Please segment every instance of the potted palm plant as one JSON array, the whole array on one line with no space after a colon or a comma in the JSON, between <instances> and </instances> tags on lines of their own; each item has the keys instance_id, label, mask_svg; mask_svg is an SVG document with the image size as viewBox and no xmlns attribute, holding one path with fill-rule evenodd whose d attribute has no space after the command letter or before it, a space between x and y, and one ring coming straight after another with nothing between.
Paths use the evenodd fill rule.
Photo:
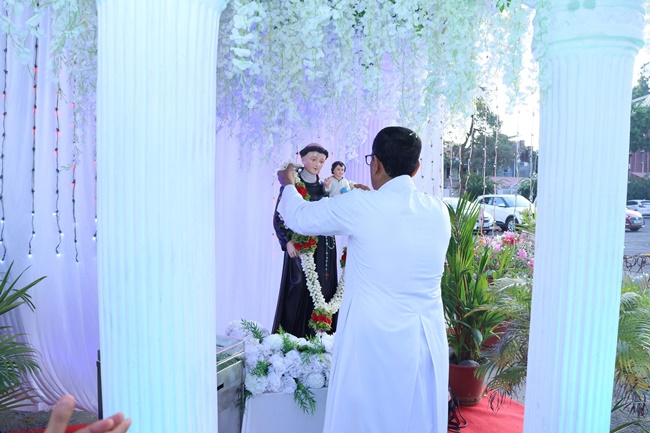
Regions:
<instances>
[{"instance_id":1,"label":"potted palm plant","mask_svg":"<svg viewBox=\"0 0 650 433\"><path fill-rule=\"evenodd\" d=\"M635 426L640 427L649 411L647 404L647 391L650 387L650 358L647 351L650 346L650 288L646 275L639 278L626 277L622 284L621 300L619 314L618 337L615 367L615 388L612 412L629 412L637 417L613 428L611 432L619 432ZM503 278L496 282L497 296L493 305L489 306L490 310L499 312L509 318L507 330L492 348L484 353L486 362L480 366L478 374L491 377L488 383L490 406L496 411L505 400L504 396L513 397L524 389L527 370L528 350L532 293L532 278L520 276L516 278Z\"/></svg>"},{"instance_id":2,"label":"potted palm plant","mask_svg":"<svg viewBox=\"0 0 650 433\"><path fill-rule=\"evenodd\" d=\"M483 360L482 347L484 341L495 334L495 329L504 322L505 316L499 311L486 307L494 302L494 295L490 285L491 280L500 278L507 267L504 262L496 271L488 266L491 256L490 249L484 249L477 257L474 229L480 213L480 206L462 197L455 209L448 205L452 227L450 242L446 257L446 262L441 284L444 313L448 328L447 335L450 348L450 386L462 405L470 405L477 404L483 396L484 387L483 376L477 373L477 368Z\"/></svg>"},{"instance_id":3,"label":"potted palm plant","mask_svg":"<svg viewBox=\"0 0 650 433\"><path fill-rule=\"evenodd\" d=\"M38 372L39 368L36 358L36 351L27 343L20 340L21 335L12 332L10 326L0 326L0 416L4 412L25 406L27 401L32 397L31 391L25 379L26 374ZM31 288L46 277L41 277L23 287L18 287L18 282L23 275L25 270L13 280L10 275L13 266L13 262L0 281L0 316L22 305L26 305L33 311L35 307L28 292Z\"/></svg>"}]
</instances>

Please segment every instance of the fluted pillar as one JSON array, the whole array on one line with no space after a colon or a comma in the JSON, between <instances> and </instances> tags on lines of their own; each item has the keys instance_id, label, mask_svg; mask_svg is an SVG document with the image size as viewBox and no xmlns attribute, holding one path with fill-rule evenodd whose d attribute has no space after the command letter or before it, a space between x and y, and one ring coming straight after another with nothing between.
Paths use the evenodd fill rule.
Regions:
<instances>
[{"instance_id":1,"label":"fluted pillar","mask_svg":"<svg viewBox=\"0 0 650 433\"><path fill-rule=\"evenodd\" d=\"M217 432L215 288L214 204L216 67L219 16L227 0L97 0L99 33L97 108L98 236L98 262L103 399L105 415L121 410L133 419L132 432Z\"/></svg>"},{"instance_id":2,"label":"fluted pillar","mask_svg":"<svg viewBox=\"0 0 650 433\"><path fill-rule=\"evenodd\" d=\"M542 92L540 126L539 186L535 270L524 429L525 433L545 433L608 432L610 424L622 266L631 93L634 58L642 43L644 13L641 0L621 0L614 2L563 0L548 0L537 4L536 32L542 36L546 46L537 46L542 64Z\"/></svg>"}]
</instances>

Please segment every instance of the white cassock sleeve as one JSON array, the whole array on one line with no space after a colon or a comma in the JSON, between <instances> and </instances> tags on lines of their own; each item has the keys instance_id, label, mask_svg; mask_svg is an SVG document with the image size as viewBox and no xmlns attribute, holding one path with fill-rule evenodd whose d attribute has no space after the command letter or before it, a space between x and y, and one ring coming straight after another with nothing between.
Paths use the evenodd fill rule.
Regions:
<instances>
[{"instance_id":1,"label":"white cassock sleeve","mask_svg":"<svg viewBox=\"0 0 650 433\"><path fill-rule=\"evenodd\" d=\"M364 193L368 194L373 192L356 190L333 198L324 198L315 202L308 202L299 194L294 185L289 185L284 188L278 209L287 227L297 233L313 236L320 235L349 235L353 233L355 224L359 217L355 210L357 206L358 195Z\"/></svg>"}]
</instances>

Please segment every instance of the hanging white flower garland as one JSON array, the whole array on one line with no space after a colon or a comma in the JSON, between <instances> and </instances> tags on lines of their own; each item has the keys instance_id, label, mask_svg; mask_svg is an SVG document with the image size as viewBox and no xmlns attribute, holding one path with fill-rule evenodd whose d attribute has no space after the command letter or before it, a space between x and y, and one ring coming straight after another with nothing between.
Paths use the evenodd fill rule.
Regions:
<instances>
[{"instance_id":1,"label":"hanging white flower garland","mask_svg":"<svg viewBox=\"0 0 650 433\"><path fill-rule=\"evenodd\" d=\"M345 268L343 265L341 275L338 282L337 290L328 303L322 293L322 288L316 268L313 252L300 253L301 264L303 271L306 277L307 287L310 293L315 309L321 309L331 314L335 314L340 308L344 292L344 286Z\"/></svg>"},{"instance_id":2,"label":"hanging white flower garland","mask_svg":"<svg viewBox=\"0 0 650 433\"><path fill-rule=\"evenodd\" d=\"M235 131L241 144L251 153L260 154L262 159L279 159L283 146L302 134L318 130L322 134L338 134L349 159L355 156L358 145L367 139L366 124L377 112L396 111L397 121L417 129L427 122L442 102L451 112L466 116L474 110L473 99L482 94L481 88L495 89L495 79L503 80L506 88L516 93L522 68L522 47L528 44L526 36L533 9L524 5L535 6L535 49L543 54L549 29L549 0L437 0L425 3L414 0L340 0L332 3L319 0L231 0L223 13L219 30L217 115L223 125L246 125ZM9 0L4 2L0 22L0 33L7 35L18 58L26 61L33 57L33 36L50 38L49 68L54 80L64 64L75 84L75 101L83 116L75 116L75 124L94 115L97 68L97 9L95 0L57 0L42 2L31 0Z\"/></svg>"}]
</instances>

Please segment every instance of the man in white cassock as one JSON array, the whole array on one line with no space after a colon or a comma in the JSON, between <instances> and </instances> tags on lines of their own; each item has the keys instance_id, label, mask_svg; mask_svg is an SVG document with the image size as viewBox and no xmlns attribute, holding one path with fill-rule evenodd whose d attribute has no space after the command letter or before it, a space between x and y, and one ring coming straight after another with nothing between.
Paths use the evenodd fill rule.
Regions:
<instances>
[{"instance_id":1,"label":"man in white cassock","mask_svg":"<svg viewBox=\"0 0 650 433\"><path fill-rule=\"evenodd\" d=\"M349 193L315 202L306 202L292 185L294 181L293 166L277 173L280 183L286 186L278 209L288 227L303 235L349 235L345 292L339 313L323 433L443 433L447 431L448 403L448 357L440 283L450 235L449 212L441 200L417 190L412 179L419 168L421 140L413 131L402 127L387 127L378 133L366 161L370 166L373 191L354 190Z\"/></svg>"}]
</instances>

